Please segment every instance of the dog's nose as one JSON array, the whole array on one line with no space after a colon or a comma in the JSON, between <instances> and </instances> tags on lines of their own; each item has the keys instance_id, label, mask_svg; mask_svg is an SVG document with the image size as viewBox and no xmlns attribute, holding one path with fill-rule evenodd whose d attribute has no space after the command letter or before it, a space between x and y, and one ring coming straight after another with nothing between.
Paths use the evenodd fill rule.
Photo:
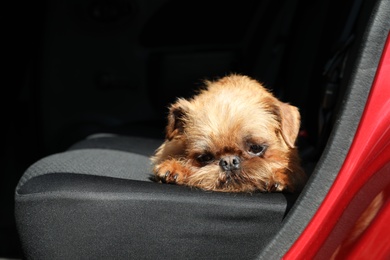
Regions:
<instances>
[{"instance_id":1,"label":"dog's nose","mask_svg":"<svg viewBox=\"0 0 390 260\"><path fill-rule=\"evenodd\" d=\"M221 168L225 171L236 170L240 168L240 158L237 156L226 156L221 158L219 164Z\"/></svg>"}]
</instances>

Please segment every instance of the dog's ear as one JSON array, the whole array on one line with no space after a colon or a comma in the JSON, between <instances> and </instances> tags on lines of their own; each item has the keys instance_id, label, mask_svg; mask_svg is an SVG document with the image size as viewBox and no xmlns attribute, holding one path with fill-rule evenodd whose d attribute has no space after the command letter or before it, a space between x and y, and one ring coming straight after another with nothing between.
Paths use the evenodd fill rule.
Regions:
<instances>
[{"instance_id":1,"label":"dog's ear","mask_svg":"<svg viewBox=\"0 0 390 260\"><path fill-rule=\"evenodd\" d=\"M172 104L169 109L168 120L168 122L166 128L166 139L171 140L176 136L179 135L183 134L184 130L185 121L188 110L187 104L187 101L183 99L179 99L176 103Z\"/></svg>"},{"instance_id":2,"label":"dog's ear","mask_svg":"<svg viewBox=\"0 0 390 260\"><path fill-rule=\"evenodd\" d=\"M275 111L278 117L280 124L280 130L283 138L286 143L290 148L294 148L296 139L297 139L300 127L300 114L297 107L279 101Z\"/></svg>"}]
</instances>

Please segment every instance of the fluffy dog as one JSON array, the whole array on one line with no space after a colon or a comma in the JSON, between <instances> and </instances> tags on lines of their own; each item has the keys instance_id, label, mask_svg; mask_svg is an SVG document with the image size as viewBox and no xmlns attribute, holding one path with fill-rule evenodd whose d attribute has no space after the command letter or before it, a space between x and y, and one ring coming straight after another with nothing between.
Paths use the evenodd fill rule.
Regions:
<instances>
[{"instance_id":1,"label":"fluffy dog","mask_svg":"<svg viewBox=\"0 0 390 260\"><path fill-rule=\"evenodd\" d=\"M301 190L306 180L306 176L300 165L300 161L295 143L300 127L300 115L297 108L286 103L279 101L258 82L246 76L233 74L212 82L206 80L206 89L200 90L199 94L190 99L180 99L170 106L166 131L166 139L151 159L154 166L154 174L157 181L164 183L170 183L200 188L206 190L229 192L252 192L256 191L269 192L280 191L295 192Z\"/></svg>"}]
</instances>

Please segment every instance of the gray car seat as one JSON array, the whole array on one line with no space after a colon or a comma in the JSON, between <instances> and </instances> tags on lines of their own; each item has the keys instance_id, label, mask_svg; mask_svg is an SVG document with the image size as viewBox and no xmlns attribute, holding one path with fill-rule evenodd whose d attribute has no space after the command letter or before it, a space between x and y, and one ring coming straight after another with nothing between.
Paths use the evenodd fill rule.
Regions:
<instances>
[{"instance_id":1,"label":"gray car seat","mask_svg":"<svg viewBox=\"0 0 390 260\"><path fill-rule=\"evenodd\" d=\"M187 259L191 258L226 259L251 259L263 248L280 228L283 218L288 211L296 196L289 194L274 193L235 194L208 192L179 186L156 183L150 180L150 166L149 157L162 141L153 139L107 135L102 135L89 138L76 144L63 153L55 154L38 161L27 170L16 189L16 217L21 240L27 258L36 259Z\"/></svg>"}]
</instances>

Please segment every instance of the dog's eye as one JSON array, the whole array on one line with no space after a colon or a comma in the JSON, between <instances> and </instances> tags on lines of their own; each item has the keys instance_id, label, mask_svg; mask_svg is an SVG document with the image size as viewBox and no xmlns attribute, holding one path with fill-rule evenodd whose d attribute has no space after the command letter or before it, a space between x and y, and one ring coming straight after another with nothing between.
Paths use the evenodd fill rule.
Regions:
<instances>
[{"instance_id":1,"label":"dog's eye","mask_svg":"<svg viewBox=\"0 0 390 260\"><path fill-rule=\"evenodd\" d=\"M264 154L265 151L267 147L266 145L251 144L249 147L249 153L250 153L256 156L260 156L260 155Z\"/></svg>"},{"instance_id":2,"label":"dog's eye","mask_svg":"<svg viewBox=\"0 0 390 260\"><path fill-rule=\"evenodd\" d=\"M196 158L198 162L202 164L206 164L214 160L214 156L213 155L209 153L204 153L206 154L202 154L200 155Z\"/></svg>"}]
</instances>

